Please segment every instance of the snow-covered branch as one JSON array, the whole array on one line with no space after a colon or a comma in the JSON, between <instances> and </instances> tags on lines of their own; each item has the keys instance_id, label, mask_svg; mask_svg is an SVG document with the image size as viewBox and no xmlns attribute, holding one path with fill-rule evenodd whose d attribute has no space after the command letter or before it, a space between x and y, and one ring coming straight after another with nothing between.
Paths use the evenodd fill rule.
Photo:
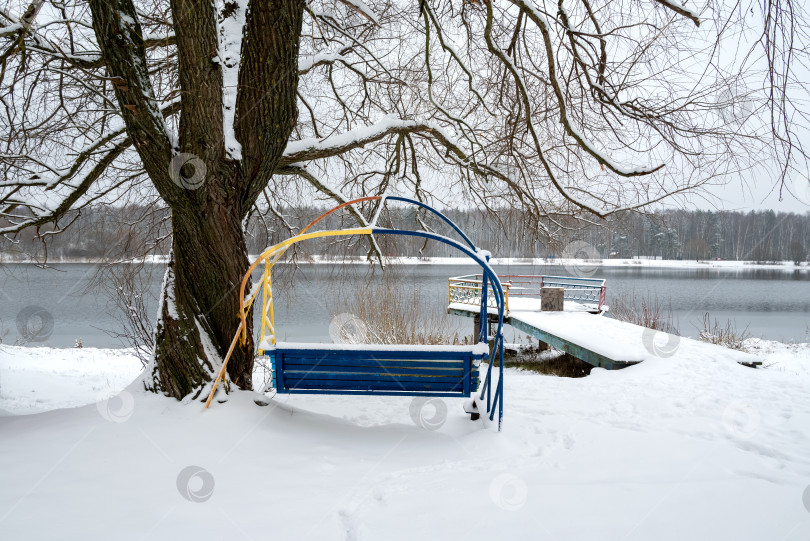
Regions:
<instances>
[{"instance_id":1,"label":"snow-covered branch","mask_svg":"<svg viewBox=\"0 0 810 541\"><path fill-rule=\"evenodd\" d=\"M304 75L316 67L321 66L329 65L339 61L348 63L350 59L345 55L352 50L351 47L347 47L339 52L322 52L312 55L300 57L298 61L298 71L299 75Z\"/></svg>"},{"instance_id":2,"label":"snow-covered branch","mask_svg":"<svg viewBox=\"0 0 810 541\"><path fill-rule=\"evenodd\" d=\"M695 25L699 27L701 22L698 14L693 10L677 0L654 0L659 4L673 11L678 14L691 20Z\"/></svg>"},{"instance_id":3,"label":"snow-covered branch","mask_svg":"<svg viewBox=\"0 0 810 541\"><path fill-rule=\"evenodd\" d=\"M86 196L93 186L105 173L112 163L132 145L132 140L126 136L124 128L119 128L85 147L76 157L72 164L50 179L39 176L25 183L16 181L15 186L46 186L46 190L53 190L70 181L71 185L65 196L47 208L43 208L21 201L13 201L8 196L0 197L0 215L6 216L10 224L0 229L0 234L17 233L29 227L34 227L56 222L72 210L81 199ZM179 99L161 108L161 113L165 118L180 111L181 104ZM25 206L28 212L15 219L10 216L17 208ZM90 169L83 173L84 168L92 158L96 161ZM42 165L53 171L53 166ZM14 159L1 156L2 159Z\"/></svg>"},{"instance_id":4,"label":"snow-covered branch","mask_svg":"<svg viewBox=\"0 0 810 541\"><path fill-rule=\"evenodd\" d=\"M360 14L376 25L379 25L380 23L379 19L369 7L361 0L338 0L343 4Z\"/></svg>"},{"instance_id":5,"label":"snow-covered branch","mask_svg":"<svg viewBox=\"0 0 810 541\"><path fill-rule=\"evenodd\" d=\"M279 166L285 166L294 163L326 158L344 154L354 149L360 148L394 134L421 133L435 137L450 152L463 159L465 155L458 142L440 126L433 122L423 122L387 117L373 125L359 128L340 134L321 139L311 138L288 142Z\"/></svg>"}]
</instances>

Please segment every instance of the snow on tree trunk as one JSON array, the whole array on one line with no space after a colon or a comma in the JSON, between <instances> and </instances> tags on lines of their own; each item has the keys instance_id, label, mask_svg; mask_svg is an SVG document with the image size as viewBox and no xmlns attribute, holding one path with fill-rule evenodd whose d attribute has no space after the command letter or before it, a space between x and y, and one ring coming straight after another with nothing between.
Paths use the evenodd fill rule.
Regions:
<instances>
[{"instance_id":1,"label":"snow on tree trunk","mask_svg":"<svg viewBox=\"0 0 810 541\"><path fill-rule=\"evenodd\" d=\"M175 212L173 216L173 249L163 286L156 330L155 357L147 370L144 383L147 389L173 396L180 399L193 393L192 399L199 397L220 368L228 347L238 328L239 286L249 264L241 222L224 207L206 208L204 212ZM228 380L243 389L252 389L253 345L251 318L248 318L248 340L245 345L237 344L228 364Z\"/></svg>"},{"instance_id":2,"label":"snow on tree trunk","mask_svg":"<svg viewBox=\"0 0 810 541\"><path fill-rule=\"evenodd\" d=\"M117 77L116 95L127 130L149 178L172 212L172 256L166 276L156 331L154 358L145 376L145 388L179 398L201 396L218 370L238 328L239 287L248 263L242 222L275 172L297 119L298 57L304 7L303 0L249 1L249 8L244 4L227 4L170 2L174 19L183 23L174 24L181 109L176 138L163 120L147 69L147 59L139 16L133 0L90 1L94 30L108 71ZM228 365L227 381L245 389L251 389L254 344L252 338L234 349ZM221 63L226 63L224 77ZM251 336L250 322L246 333Z\"/></svg>"}]
</instances>

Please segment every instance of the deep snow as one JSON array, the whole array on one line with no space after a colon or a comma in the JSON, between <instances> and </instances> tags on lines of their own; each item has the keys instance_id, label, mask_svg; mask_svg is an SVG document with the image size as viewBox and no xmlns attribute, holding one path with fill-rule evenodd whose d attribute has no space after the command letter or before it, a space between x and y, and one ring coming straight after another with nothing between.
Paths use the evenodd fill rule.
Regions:
<instances>
[{"instance_id":1,"label":"deep snow","mask_svg":"<svg viewBox=\"0 0 810 541\"><path fill-rule=\"evenodd\" d=\"M458 539L496 535L499 539L810 540L810 479L810 348L758 342L758 353L771 368L754 370L716 359L675 358L651 360L618 372L595 369L588 378L557 378L509 369L505 373L505 428L499 433L463 415L461 399L414 400L397 397L276 396L263 408L253 402L262 396L242 391L210 409L144 393L133 384L112 400L108 396L138 376L141 364L123 351L0 347L0 505L0 530L3 539ZM81 405L27 416L15 414Z\"/></svg>"}]
</instances>

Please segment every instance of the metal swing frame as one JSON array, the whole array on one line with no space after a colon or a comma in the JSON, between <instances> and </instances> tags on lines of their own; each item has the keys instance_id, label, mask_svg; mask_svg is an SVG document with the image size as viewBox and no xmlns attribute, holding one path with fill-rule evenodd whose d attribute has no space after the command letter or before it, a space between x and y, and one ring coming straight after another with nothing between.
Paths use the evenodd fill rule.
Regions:
<instances>
[{"instance_id":1,"label":"metal swing frame","mask_svg":"<svg viewBox=\"0 0 810 541\"><path fill-rule=\"evenodd\" d=\"M300 234L268 248L253 262L245 274L240 287L240 323L206 402L208 408L218 387L226 372L228 361L237 343L245 344L247 340L247 319L249 311L260 290L262 291L262 306L258 354L275 347L275 328L271 274L272 267L277 263L289 247L298 242L314 238L333 236L378 235L397 235L417 237L438 241L454 248L476 261L482 268L481 282L480 321L486 322L488 317L488 294L493 294L498 313L498 324L492 348L483 358L489 361L480 394L475 398L476 406L482 406L486 401L486 411L490 420L494 420L496 406L498 411L498 429L500 430L503 417L503 323L505 307L504 290L498 277L489 264L489 253L479 249L459 227L441 212L422 202L402 197L390 196L371 196L348 201L329 210L305 227ZM386 201L398 201L421 207L437 216L452 228L463 240L464 244L448 237L425 231L382 228L376 226L376 221ZM375 217L367 227L337 230L329 230L306 233L310 228L332 213L347 206L374 200L379 201ZM252 272L262 263L266 263L261 282L248 294L244 293ZM487 325L481 324L479 328L478 343L488 344ZM492 391L494 358L498 358L499 374L496 390ZM384 392L371 393L327 391L331 394L393 394ZM401 394L425 395L406 390ZM433 396L450 396L433 392ZM316 388L309 392L319 392Z\"/></svg>"}]
</instances>

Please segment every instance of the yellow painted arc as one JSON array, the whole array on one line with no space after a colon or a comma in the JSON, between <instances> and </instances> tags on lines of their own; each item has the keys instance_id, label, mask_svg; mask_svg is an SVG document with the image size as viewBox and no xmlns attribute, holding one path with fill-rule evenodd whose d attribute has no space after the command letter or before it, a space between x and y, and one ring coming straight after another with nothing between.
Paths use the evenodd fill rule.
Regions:
<instances>
[{"instance_id":1,"label":"yellow painted arc","mask_svg":"<svg viewBox=\"0 0 810 541\"><path fill-rule=\"evenodd\" d=\"M290 238L267 249L253 262L247 271L243 280L242 289L240 293L241 298L244 299L244 287L247 278L260 263L268 259L280 251L275 259L267 264L269 265L265 272L269 274L270 270L290 246L298 242L314 238L335 236L364 235L369 235L373 233L373 228L352 228L348 229L320 231L316 232L301 234ZM241 299L242 307L239 315L242 323L241 330L243 344L247 338L247 330L246 313L248 308L252 305L259 288L255 292L251 297L248 303L245 304Z\"/></svg>"},{"instance_id":2,"label":"yellow painted arc","mask_svg":"<svg viewBox=\"0 0 810 541\"><path fill-rule=\"evenodd\" d=\"M256 288L255 292L246 304L244 298L244 288L248 278L261 262L265 261L277 253L277 257L272 261L268 263L265 269L265 275L269 277L271 269L280 258L289 246L301 241L314 238L347 235L369 235L373 233L373 228L353 228L349 229L320 231L311 233L300 234L275 245L264 251L251 265L245 274L240 290L240 301L241 307L239 316L241 321L230 347L225 357L221 368L206 402L206 408L208 408L217 388L225 373L229 359L237 342L241 335L243 344L246 339L246 331L247 327L246 318L247 307L251 305L260 288ZM272 305L272 298L271 296L270 317L273 318Z\"/></svg>"}]
</instances>

